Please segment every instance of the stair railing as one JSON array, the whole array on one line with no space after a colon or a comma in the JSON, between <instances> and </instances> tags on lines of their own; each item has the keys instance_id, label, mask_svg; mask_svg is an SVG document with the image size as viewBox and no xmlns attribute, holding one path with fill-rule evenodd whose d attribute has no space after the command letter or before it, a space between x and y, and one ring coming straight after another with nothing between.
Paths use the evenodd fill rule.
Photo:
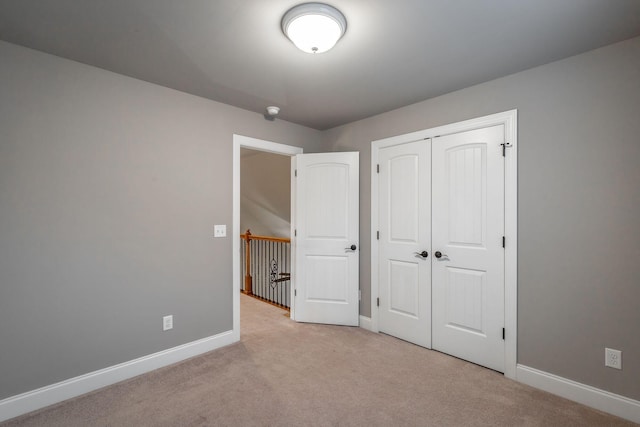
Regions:
<instances>
[{"instance_id":1,"label":"stair railing","mask_svg":"<svg viewBox=\"0 0 640 427\"><path fill-rule=\"evenodd\" d=\"M246 294L286 309L290 309L290 239L275 237L254 235L248 230L240 236L244 246L242 263L244 280L242 292Z\"/></svg>"}]
</instances>

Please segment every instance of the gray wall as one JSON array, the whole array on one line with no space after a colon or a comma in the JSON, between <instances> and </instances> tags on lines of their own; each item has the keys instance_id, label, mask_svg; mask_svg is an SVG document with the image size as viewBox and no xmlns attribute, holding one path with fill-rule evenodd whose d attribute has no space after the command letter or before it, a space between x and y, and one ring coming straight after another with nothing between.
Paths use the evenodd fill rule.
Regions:
<instances>
[{"instance_id":1,"label":"gray wall","mask_svg":"<svg viewBox=\"0 0 640 427\"><path fill-rule=\"evenodd\" d=\"M282 237L290 237L291 189L291 157L289 156L257 151L243 148L241 152L241 171L240 228L242 233L249 229L255 235Z\"/></svg>"},{"instance_id":2,"label":"gray wall","mask_svg":"<svg viewBox=\"0 0 640 427\"><path fill-rule=\"evenodd\" d=\"M256 114L2 42L0 46L0 399L218 333L232 329L232 238L213 239L213 224L232 224L232 133L306 147L305 151L316 149L321 136L319 132L278 120L271 122ZM161 332L161 316L174 314L174 330Z\"/></svg>"},{"instance_id":3,"label":"gray wall","mask_svg":"<svg viewBox=\"0 0 640 427\"><path fill-rule=\"evenodd\" d=\"M361 193L360 218L362 314L370 316L370 141L516 108L519 112L518 245L518 363L539 369L636 399L640 399L640 143L640 37L631 40L439 97L325 132L326 144L338 151L357 150L361 152ZM623 371L603 367L605 346L623 350Z\"/></svg>"}]
</instances>

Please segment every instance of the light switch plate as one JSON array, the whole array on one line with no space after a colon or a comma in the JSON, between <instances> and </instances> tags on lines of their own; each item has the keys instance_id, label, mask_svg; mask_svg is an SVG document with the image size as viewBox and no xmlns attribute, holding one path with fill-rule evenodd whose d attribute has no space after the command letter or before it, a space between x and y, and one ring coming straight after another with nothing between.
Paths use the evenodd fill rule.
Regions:
<instances>
[{"instance_id":1,"label":"light switch plate","mask_svg":"<svg viewBox=\"0 0 640 427\"><path fill-rule=\"evenodd\" d=\"M163 317L163 331L165 331L169 330L173 328L173 315L168 315Z\"/></svg>"},{"instance_id":2,"label":"light switch plate","mask_svg":"<svg viewBox=\"0 0 640 427\"><path fill-rule=\"evenodd\" d=\"M226 237L226 225L214 225L214 237Z\"/></svg>"}]
</instances>

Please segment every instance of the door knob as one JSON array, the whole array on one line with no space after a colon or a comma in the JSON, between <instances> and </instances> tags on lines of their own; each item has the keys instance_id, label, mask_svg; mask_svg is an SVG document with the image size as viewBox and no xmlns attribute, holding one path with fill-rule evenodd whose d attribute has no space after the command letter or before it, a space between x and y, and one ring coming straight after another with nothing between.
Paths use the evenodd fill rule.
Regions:
<instances>
[{"instance_id":1,"label":"door knob","mask_svg":"<svg viewBox=\"0 0 640 427\"><path fill-rule=\"evenodd\" d=\"M345 250L349 250L354 251L358 248L357 247L355 244L353 244L349 247L345 248Z\"/></svg>"},{"instance_id":2,"label":"door knob","mask_svg":"<svg viewBox=\"0 0 640 427\"><path fill-rule=\"evenodd\" d=\"M428 257L428 252L425 250L421 252L415 252L415 254L420 256L424 258Z\"/></svg>"},{"instance_id":3,"label":"door knob","mask_svg":"<svg viewBox=\"0 0 640 427\"><path fill-rule=\"evenodd\" d=\"M436 251L434 254L436 258L440 259L443 255L440 251ZM447 256L445 255L444 255L445 257Z\"/></svg>"}]
</instances>

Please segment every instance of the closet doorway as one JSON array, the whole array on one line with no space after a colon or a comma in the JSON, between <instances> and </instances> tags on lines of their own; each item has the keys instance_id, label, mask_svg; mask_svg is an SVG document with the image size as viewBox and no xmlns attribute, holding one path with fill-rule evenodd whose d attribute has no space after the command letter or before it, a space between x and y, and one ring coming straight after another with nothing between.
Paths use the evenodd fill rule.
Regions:
<instances>
[{"instance_id":1,"label":"closet doorway","mask_svg":"<svg viewBox=\"0 0 640 427\"><path fill-rule=\"evenodd\" d=\"M507 173L511 177L515 163L515 111L374 142L372 153L374 175L372 179L372 226L375 240L372 246L372 323L378 331L506 373L515 370L515 325L515 276L507 278L507 261L514 270L515 232L507 222L506 213L513 214L515 196L507 193ZM507 256L507 240L514 250ZM512 340L506 341L507 331L511 336Z\"/></svg>"}]
</instances>

